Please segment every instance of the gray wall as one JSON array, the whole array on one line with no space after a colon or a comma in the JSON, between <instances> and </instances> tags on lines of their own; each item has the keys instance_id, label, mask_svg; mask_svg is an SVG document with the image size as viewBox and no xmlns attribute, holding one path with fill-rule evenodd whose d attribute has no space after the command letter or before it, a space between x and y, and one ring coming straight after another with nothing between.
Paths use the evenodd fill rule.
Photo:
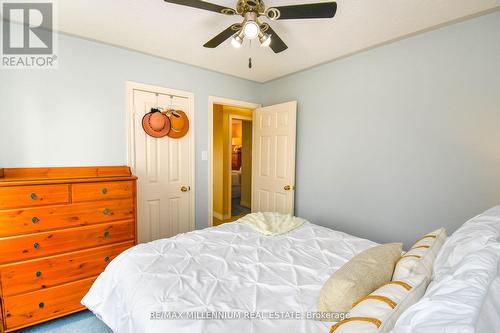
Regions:
<instances>
[{"instance_id":1,"label":"gray wall","mask_svg":"<svg viewBox=\"0 0 500 333\"><path fill-rule=\"evenodd\" d=\"M208 149L208 99L210 95L258 102L258 84L190 66L102 44L60 34L59 45L59 70L0 70L0 167L74 166L79 165L127 165L126 128L125 81L129 80L189 91L195 93L196 131L196 223L198 228L206 227L208 222L207 189L208 161L201 161L201 151Z\"/></svg>"},{"instance_id":2,"label":"gray wall","mask_svg":"<svg viewBox=\"0 0 500 333\"><path fill-rule=\"evenodd\" d=\"M500 202L500 13L498 12L371 50L262 85L186 65L68 36L60 36L59 49L60 69L45 71L0 71L0 165L9 167L126 164L125 81L129 80L190 91L195 94L196 124L196 226L200 228L207 226L207 162L200 159L201 151L207 149L208 95L214 95L269 104L297 99L299 103L296 213L314 222L378 241L404 241L408 244L422 233L443 225L452 231L470 217Z\"/></svg>"},{"instance_id":3,"label":"gray wall","mask_svg":"<svg viewBox=\"0 0 500 333\"><path fill-rule=\"evenodd\" d=\"M294 99L299 100L298 131L296 213L316 223L381 242L404 240L407 246L418 236L442 225L452 232L467 219L500 202L500 12L491 14L410 38L365 52L268 83L262 87L262 100L266 105Z\"/></svg>"}]
</instances>

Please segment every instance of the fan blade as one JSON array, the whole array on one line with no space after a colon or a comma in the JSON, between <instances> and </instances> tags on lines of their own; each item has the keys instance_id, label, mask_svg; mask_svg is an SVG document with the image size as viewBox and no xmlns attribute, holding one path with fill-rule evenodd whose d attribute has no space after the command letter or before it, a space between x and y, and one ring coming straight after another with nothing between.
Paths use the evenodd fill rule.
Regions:
<instances>
[{"instance_id":1,"label":"fan blade","mask_svg":"<svg viewBox=\"0 0 500 333\"><path fill-rule=\"evenodd\" d=\"M241 27L241 24L234 24L229 27L216 36L202 46L209 48L215 48L221 44L236 33Z\"/></svg>"},{"instance_id":2,"label":"fan blade","mask_svg":"<svg viewBox=\"0 0 500 333\"><path fill-rule=\"evenodd\" d=\"M289 48L288 47L275 31L266 23L265 23L261 26L262 32L268 33L271 37L271 42L269 47L276 53L279 53L284 51Z\"/></svg>"},{"instance_id":3,"label":"fan blade","mask_svg":"<svg viewBox=\"0 0 500 333\"><path fill-rule=\"evenodd\" d=\"M336 15L337 6L336 2L328 2L324 3L306 4L273 7L269 8L266 12L266 16L270 19L275 20L298 19L330 18L332 18Z\"/></svg>"},{"instance_id":4,"label":"fan blade","mask_svg":"<svg viewBox=\"0 0 500 333\"><path fill-rule=\"evenodd\" d=\"M164 1L169 3L181 5L202 9L219 13L229 15L235 15L236 13L237 12L233 9L226 7L221 6L203 1L199 0L164 0Z\"/></svg>"}]
</instances>

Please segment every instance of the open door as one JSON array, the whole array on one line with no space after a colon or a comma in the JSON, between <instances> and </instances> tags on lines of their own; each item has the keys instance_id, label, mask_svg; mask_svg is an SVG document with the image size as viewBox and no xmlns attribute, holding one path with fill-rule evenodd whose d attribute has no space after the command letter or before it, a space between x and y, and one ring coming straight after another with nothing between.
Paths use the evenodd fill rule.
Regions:
<instances>
[{"instance_id":1,"label":"open door","mask_svg":"<svg viewBox=\"0 0 500 333\"><path fill-rule=\"evenodd\" d=\"M252 212L276 212L294 214L296 133L296 123L297 101L285 103L256 109L253 114L253 138L252 189Z\"/></svg>"}]
</instances>

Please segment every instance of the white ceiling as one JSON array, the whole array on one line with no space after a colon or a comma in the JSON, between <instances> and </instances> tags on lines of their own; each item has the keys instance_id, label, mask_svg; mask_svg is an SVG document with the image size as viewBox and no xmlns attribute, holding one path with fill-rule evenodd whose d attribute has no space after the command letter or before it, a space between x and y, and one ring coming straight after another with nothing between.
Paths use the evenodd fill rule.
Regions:
<instances>
[{"instance_id":1,"label":"white ceiling","mask_svg":"<svg viewBox=\"0 0 500 333\"><path fill-rule=\"evenodd\" d=\"M201 47L204 43L233 23L241 22L241 16L227 16L193 8L166 3L162 0L59 0L58 5L59 30L70 34L92 39L232 75L260 82L264 82L371 47L449 22L500 7L500 0L337 0L338 10L335 19L273 21L272 26L290 48L281 54L275 54L268 48L260 48L254 41L251 47L246 43L242 49L233 49L229 40L214 50ZM303 3L321 2L326 0L264 0L267 6ZM235 0L210 0L214 3L234 8ZM249 55L253 58L254 69L247 68Z\"/></svg>"}]
</instances>

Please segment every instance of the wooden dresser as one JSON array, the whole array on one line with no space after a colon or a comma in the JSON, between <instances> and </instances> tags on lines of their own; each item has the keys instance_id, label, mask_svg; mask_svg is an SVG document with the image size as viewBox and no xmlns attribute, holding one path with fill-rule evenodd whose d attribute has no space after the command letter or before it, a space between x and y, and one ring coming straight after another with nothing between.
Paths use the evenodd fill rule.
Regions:
<instances>
[{"instance_id":1,"label":"wooden dresser","mask_svg":"<svg viewBox=\"0 0 500 333\"><path fill-rule=\"evenodd\" d=\"M78 167L74 168L44 168L0 169L0 275L1 319L0 332L8 332L85 309L80 302L96 278L113 258L136 243L136 178L132 176L129 167Z\"/></svg>"}]
</instances>

